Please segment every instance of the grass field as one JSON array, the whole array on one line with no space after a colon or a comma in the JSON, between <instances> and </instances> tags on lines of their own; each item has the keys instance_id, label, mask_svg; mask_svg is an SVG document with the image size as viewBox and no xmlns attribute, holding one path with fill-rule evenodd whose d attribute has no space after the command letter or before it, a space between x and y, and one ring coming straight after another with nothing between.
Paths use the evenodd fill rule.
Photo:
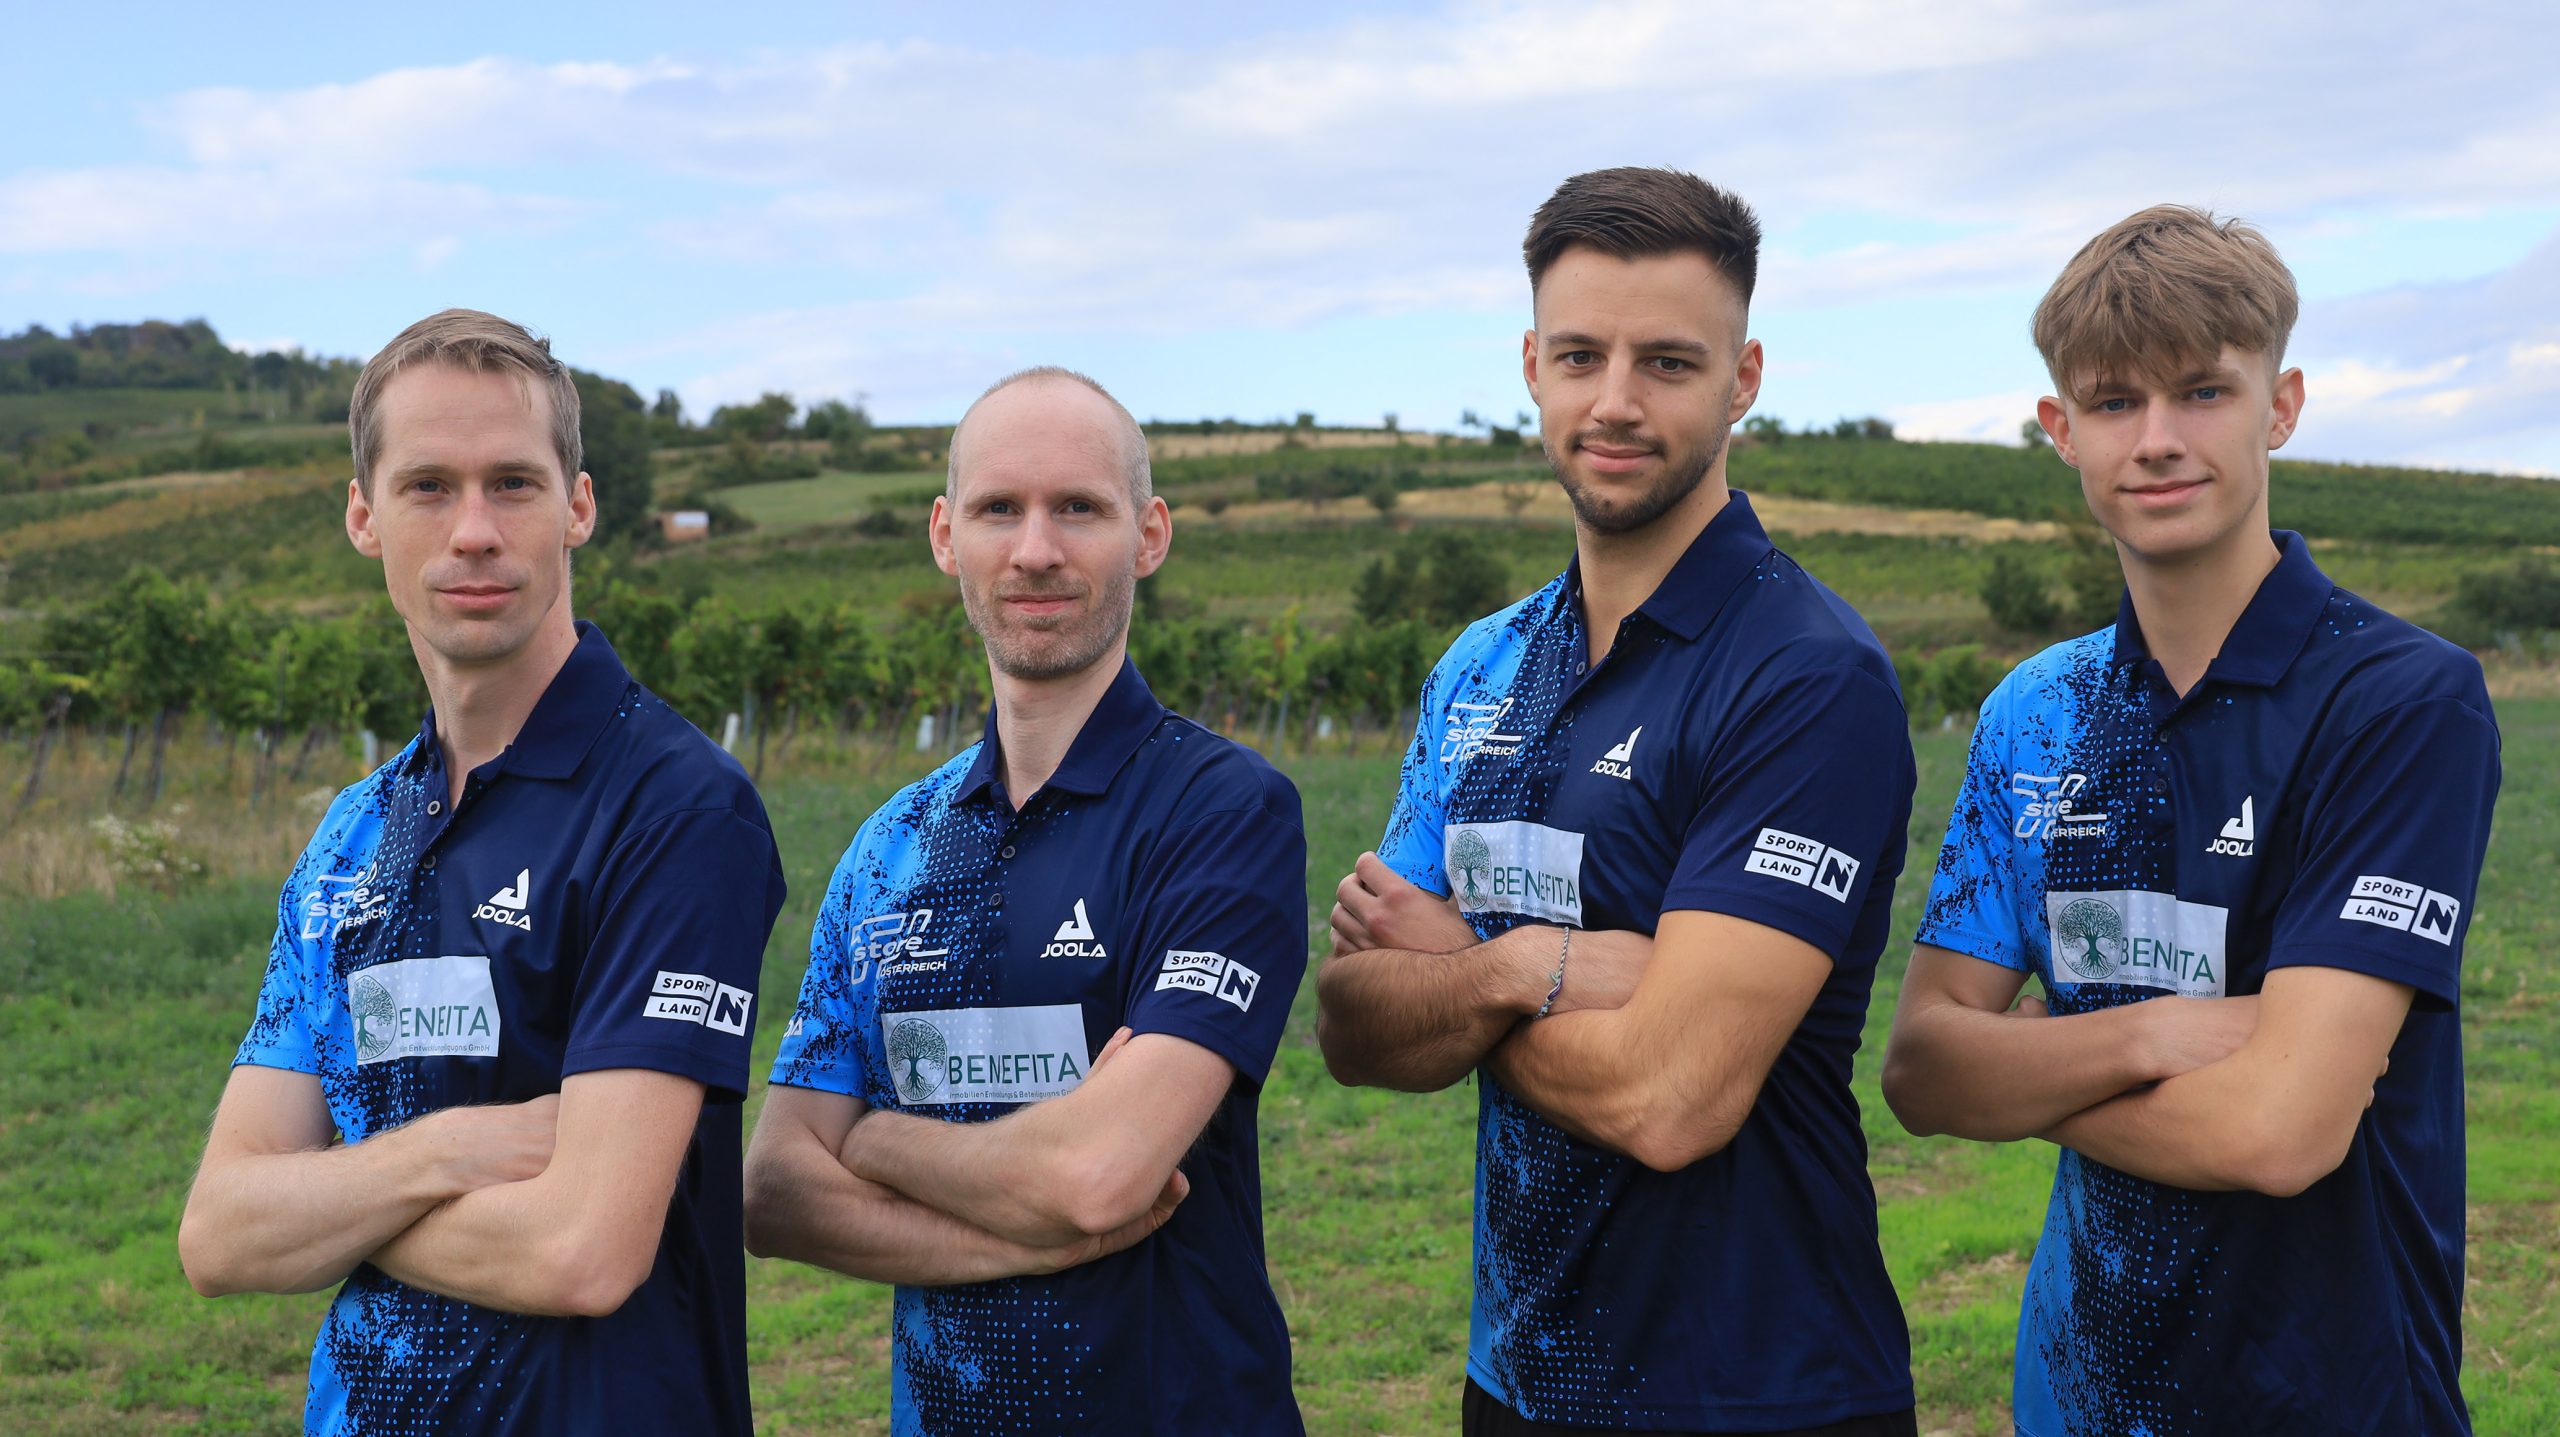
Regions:
<instances>
[{"instance_id":1,"label":"grass field","mask_svg":"<svg viewBox=\"0 0 2560 1437\"><path fill-rule=\"evenodd\" d=\"M303 1371L324 1297L197 1299L186 1289L173 1252L177 1213L226 1060L248 1017L274 909L273 877L246 874L166 897L142 888L37 901L0 889L0 1241L0 1431L16 1434L297 1432ZM1330 1082L1312 1043L1312 985L1302 988L1262 1108L1270 1266L1295 1338L1298 1391L1312 1431L1331 1434L1453 1431L1466 1324L1473 1096L1462 1088L1423 1098L1343 1089ZM2560 957L2560 719L2560 700L2504 706L2506 785L2464 968L2472 1210L2465 1384L2482 1434L2560 1432ZM1911 860L1858 1068L1887 1256L1912 1324L1925 1432L1987 1434L2004 1429L2011 1325L2053 1158L2037 1143L1995 1148L1900 1133L1873 1081L1906 945L1962 758L1963 733L1922 734ZM751 1335L760 1430L777 1435L885 1431L887 1291L804 1268L751 1260ZM911 756L832 762L814 752L766 785L794 891L767 954L757 1068L769 1058L803 967L809 926L835 854L859 821L917 764ZM1395 760L1371 751L1290 758L1306 801L1314 908L1383 821ZM240 816L204 812L181 822L182 842L210 848L256 841ZM282 804L257 821L281 834L303 820Z\"/></svg>"}]
</instances>

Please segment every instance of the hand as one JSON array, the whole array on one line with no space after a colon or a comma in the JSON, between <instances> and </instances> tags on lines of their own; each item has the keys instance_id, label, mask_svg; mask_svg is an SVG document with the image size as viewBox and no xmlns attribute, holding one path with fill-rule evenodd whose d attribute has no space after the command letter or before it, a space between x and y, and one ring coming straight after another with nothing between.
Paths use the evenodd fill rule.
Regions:
<instances>
[{"instance_id":1,"label":"hand","mask_svg":"<svg viewBox=\"0 0 2560 1437\"><path fill-rule=\"evenodd\" d=\"M556 1139L560 1098L550 1093L522 1103L448 1108L408 1125L449 1176L458 1193L538 1177L548 1166Z\"/></svg>"},{"instance_id":2,"label":"hand","mask_svg":"<svg viewBox=\"0 0 2560 1437\"><path fill-rule=\"evenodd\" d=\"M1418 952L1449 953L1476 945L1480 939L1452 900L1425 891L1405 880L1372 852L1363 852L1351 873L1339 883L1331 921L1336 954L1383 948Z\"/></svg>"},{"instance_id":3,"label":"hand","mask_svg":"<svg viewBox=\"0 0 2560 1437\"><path fill-rule=\"evenodd\" d=\"M1098 1071L1104 1063L1127 1045L1134 1035L1134 1030L1127 1026L1121 1026L1087 1065L1086 1076Z\"/></svg>"},{"instance_id":4,"label":"hand","mask_svg":"<svg viewBox=\"0 0 2560 1437\"><path fill-rule=\"evenodd\" d=\"M1191 1190L1187 1177L1176 1167L1147 1211L1115 1231L1043 1251L1046 1270L1052 1272L1087 1263L1135 1245L1163 1226Z\"/></svg>"},{"instance_id":5,"label":"hand","mask_svg":"<svg viewBox=\"0 0 2560 1437\"><path fill-rule=\"evenodd\" d=\"M1652 955L1655 942L1644 934L1622 930L1575 930L1572 936L1561 989L1557 993L1550 1015L1575 1011L1619 1009L1630 1000Z\"/></svg>"},{"instance_id":6,"label":"hand","mask_svg":"<svg viewBox=\"0 0 2560 1437\"><path fill-rule=\"evenodd\" d=\"M2254 995L2213 999L2169 995L2147 1000L2141 1005L2149 1022L2151 1065L2155 1077L2164 1081L2229 1057L2245 1043L2256 1027L2260 999Z\"/></svg>"}]
</instances>

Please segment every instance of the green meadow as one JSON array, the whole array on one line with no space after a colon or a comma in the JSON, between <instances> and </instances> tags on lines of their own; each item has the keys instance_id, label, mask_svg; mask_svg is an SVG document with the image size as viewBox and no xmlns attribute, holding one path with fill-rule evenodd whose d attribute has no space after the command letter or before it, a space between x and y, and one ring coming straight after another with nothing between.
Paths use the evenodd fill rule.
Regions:
<instances>
[{"instance_id":1,"label":"green meadow","mask_svg":"<svg viewBox=\"0 0 2560 1437\"><path fill-rule=\"evenodd\" d=\"M0 1432L36 1434L297 1432L305 1361L325 1296L196 1299L178 1271L173 1235L201 1135L253 999L274 909L273 878L242 874L169 895L138 887L37 900L0 893L0 1212ZM1298 1394L1312 1432L1342 1434L1454 1431L1466 1329L1474 1095L1463 1088L1423 1097L1339 1088L1326 1075L1312 1038L1312 982L1302 986L1261 1110L1270 1268L1295 1340ZM2506 782L2464 966L2472 1195L2465 1385L2483 1434L2560 1431L2560 959L2560 730L2560 699L2503 702ZM1880 968L1858 1075L1886 1253L1911 1323L1925 1433L2004 1433L2012 1323L2053 1160L2043 1144L1996 1147L1904 1135L1878 1099L1874 1078L1908 940L1963 759L1962 728L1919 734L1920 784L1894 942ZM752 1352L760 1432L885 1432L888 1291L803 1267L750 1259ZM765 782L793 891L767 954L756 1054L762 1070L803 970L809 927L836 855L859 821L924 759L811 752ZM1282 755L1307 802L1311 911L1321 923L1334 882L1381 827L1394 780L1395 755L1373 739L1351 749Z\"/></svg>"}]
</instances>

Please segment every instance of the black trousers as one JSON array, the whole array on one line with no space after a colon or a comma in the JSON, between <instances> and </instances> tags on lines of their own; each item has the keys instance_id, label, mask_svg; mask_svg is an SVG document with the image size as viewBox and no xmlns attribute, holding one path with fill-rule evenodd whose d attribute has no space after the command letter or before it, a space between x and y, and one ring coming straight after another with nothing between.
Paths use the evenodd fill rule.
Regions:
<instances>
[{"instance_id":1,"label":"black trousers","mask_svg":"<svg viewBox=\"0 0 2560 1437\"><path fill-rule=\"evenodd\" d=\"M1916 1415L1912 1408L1893 1413L1856 1417L1816 1427L1767 1432L1689 1433L1636 1434L1627 1429L1574 1426L1534 1422L1517 1415L1470 1379L1462 1401L1462 1437L1623 1437L1747 1437L1917 1437Z\"/></svg>"}]
</instances>

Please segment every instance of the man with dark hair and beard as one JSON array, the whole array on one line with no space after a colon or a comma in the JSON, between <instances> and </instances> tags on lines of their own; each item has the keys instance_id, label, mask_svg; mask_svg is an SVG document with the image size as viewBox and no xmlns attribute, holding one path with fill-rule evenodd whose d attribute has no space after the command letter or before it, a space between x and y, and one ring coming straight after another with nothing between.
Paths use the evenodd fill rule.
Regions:
<instances>
[{"instance_id":1,"label":"man with dark hair and beard","mask_svg":"<svg viewBox=\"0 0 2560 1437\"><path fill-rule=\"evenodd\" d=\"M1745 328L1760 231L1741 200L1676 170L1616 169L1571 178L1538 210L1524 245L1535 307L1522 358L1549 460L1576 513L1576 555L1560 578L1465 631L1431 675L1384 838L1338 886L1333 953L1319 973L1320 1042L1339 1080L1426 1092L1481 1074L1474 1296L1463 1426L1469 1434L1692 1432L1880 1437L1915 1432L1906 1325L1883 1263L1850 1069L1904 854L1915 767L1892 665L1865 622L1773 545L1725 472L1725 438L1756 399L1764 359Z\"/></svg>"},{"instance_id":2,"label":"man with dark hair and beard","mask_svg":"<svg viewBox=\"0 0 2560 1437\"><path fill-rule=\"evenodd\" d=\"M892 1428L900 1433L1302 1432L1290 1385L1288 1332L1264 1269L1255 1108L1306 960L1305 844L1295 788L1255 754L1163 709L1124 655L1135 583L1163 563L1172 537L1167 505L1152 495L1145 438L1125 410L1089 378L1049 367L1012 375L982 395L955 431L930 539L988 652L995 701L983 740L895 796L863 825L837 869L812 934L811 961L746 1162L749 1248L895 1285Z\"/></svg>"}]
</instances>

